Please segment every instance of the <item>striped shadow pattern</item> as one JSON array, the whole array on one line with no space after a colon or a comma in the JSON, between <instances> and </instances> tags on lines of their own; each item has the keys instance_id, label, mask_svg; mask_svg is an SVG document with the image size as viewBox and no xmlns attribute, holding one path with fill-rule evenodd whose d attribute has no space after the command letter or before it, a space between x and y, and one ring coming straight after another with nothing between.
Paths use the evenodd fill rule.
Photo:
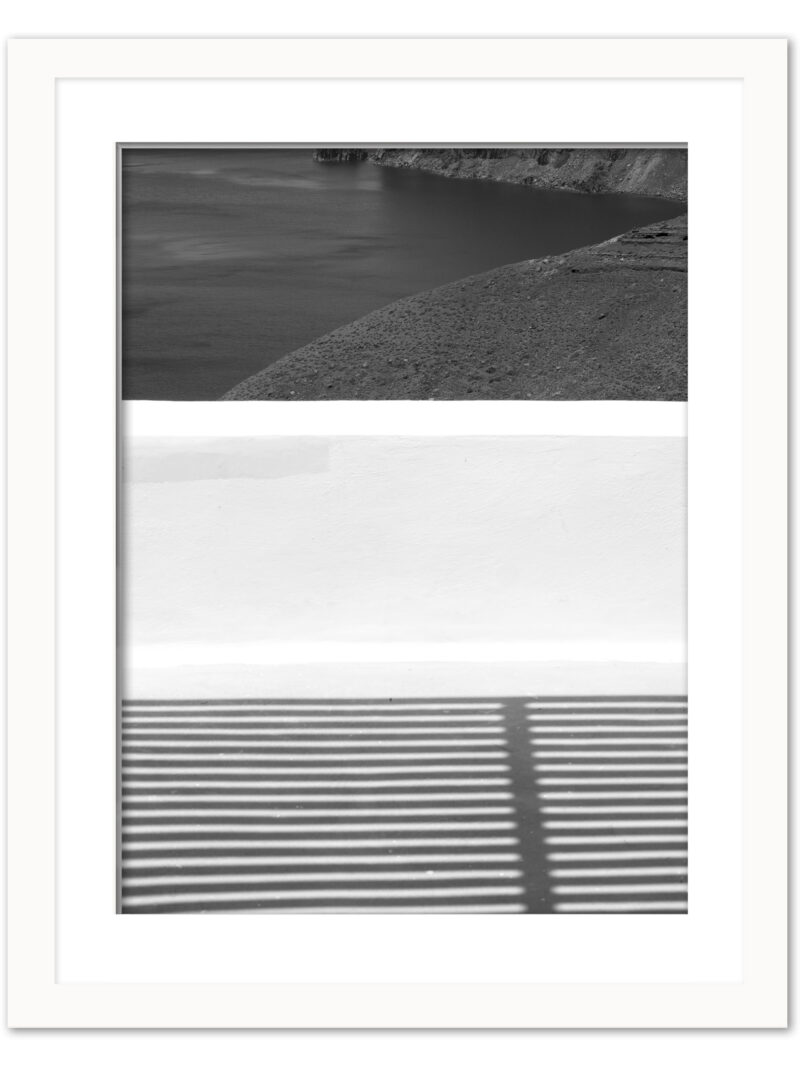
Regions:
<instances>
[{"instance_id":1,"label":"striped shadow pattern","mask_svg":"<svg viewBox=\"0 0 800 1067\"><path fill-rule=\"evenodd\" d=\"M302 912L420 912L685 911L685 702L608 702L458 699L450 700L226 701L126 701L122 709L122 803L121 886L123 912L261 911ZM639 809L684 804L682 845L666 844L647 822L662 814ZM639 745L637 726L649 723L683 729L683 771L662 748L682 744L673 728L652 733L647 746L660 748L658 760ZM620 770L622 747L634 757ZM646 796L611 796L632 791Z\"/></svg>"},{"instance_id":2,"label":"striped shadow pattern","mask_svg":"<svg viewBox=\"0 0 800 1067\"><path fill-rule=\"evenodd\" d=\"M687 704L684 698L610 698L606 699L525 701L531 760L536 781L553 911L561 913L685 913L688 909L687 884L688 833L687 748Z\"/></svg>"},{"instance_id":3,"label":"striped shadow pattern","mask_svg":"<svg viewBox=\"0 0 800 1067\"><path fill-rule=\"evenodd\" d=\"M501 701L239 701L213 702L126 702L123 706L122 755L122 910L126 912L244 910L396 912L516 912L525 910L525 889Z\"/></svg>"}]
</instances>

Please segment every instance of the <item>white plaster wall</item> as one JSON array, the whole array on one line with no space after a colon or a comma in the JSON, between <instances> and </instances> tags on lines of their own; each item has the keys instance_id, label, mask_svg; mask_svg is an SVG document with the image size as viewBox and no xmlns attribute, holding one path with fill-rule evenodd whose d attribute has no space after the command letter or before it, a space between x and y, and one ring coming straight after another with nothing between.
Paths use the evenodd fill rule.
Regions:
<instances>
[{"instance_id":1,"label":"white plaster wall","mask_svg":"<svg viewBox=\"0 0 800 1067\"><path fill-rule=\"evenodd\" d=\"M263 438L128 438L123 473L123 638L128 649L176 642L220 647L253 642L385 641L524 642L683 642L685 638L686 444L684 439L631 437Z\"/></svg>"}]
</instances>

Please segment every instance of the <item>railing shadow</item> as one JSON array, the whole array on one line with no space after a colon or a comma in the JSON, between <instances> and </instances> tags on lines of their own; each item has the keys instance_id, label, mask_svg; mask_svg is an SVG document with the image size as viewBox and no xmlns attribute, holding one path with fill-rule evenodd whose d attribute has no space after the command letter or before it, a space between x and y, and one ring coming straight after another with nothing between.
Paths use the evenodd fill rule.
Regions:
<instances>
[{"instance_id":1,"label":"railing shadow","mask_svg":"<svg viewBox=\"0 0 800 1067\"><path fill-rule=\"evenodd\" d=\"M123 701L122 713L122 911L384 911L595 912L686 911L686 699L679 696L581 696L559 697L267 699L249 698Z\"/></svg>"}]
</instances>

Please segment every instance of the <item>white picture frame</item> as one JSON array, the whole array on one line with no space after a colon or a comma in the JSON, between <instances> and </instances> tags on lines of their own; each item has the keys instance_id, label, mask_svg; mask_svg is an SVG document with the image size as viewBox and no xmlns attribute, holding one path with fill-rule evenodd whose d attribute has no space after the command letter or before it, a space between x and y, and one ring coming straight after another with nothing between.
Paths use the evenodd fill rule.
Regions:
<instances>
[{"instance_id":1,"label":"white picture frame","mask_svg":"<svg viewBox=\"0 0 800 1067\"><path fill-rule=\"evenodd\" d=\"M9 41L9 589L8 1022L16 1028L525 1028L782 1027L786 1025L786 84L785 40L425 39L21 40ZM737 900L727 932L737 964L714 978L714 967L667 980L552 980L426 981L423 957L418 980L306 981L120 981L100 974L71 981L60 975L59 923L71 921L62 905L57 863L58 818L56 773L85 771L87 803L113 811L113 796L92 793L93 757L68 743L59 714L59 685L70 669L59 656L68 629L86 626L85 649L114 678L114 523L116 396L113 368L87 395L73 379L59 324L68 317L64 256L56 241L63 212L104 210L71 199L57 169L61 90L108 139L110 175L116 141L146 140L147 114L114 133L115 111L81 89L124 88L134 101L157 89L159 79L224 125L223 88L231 83L281 83L290 120L301 82L312 104L324 81L376 85L444 85L454 100L484 85L505 86L507 112L462 118L452 142L553 141L532 132L512 103L514 84L542 83L586 113L584 141L607 142L608 119L594 113L592 91L602 85L631 96L650 85L682 96L670 138L646 136L646 112L624 139L689 142L691 220L707 250L720 219L706 225L691 190L707 180L696 134L682 136L692 97L711 85L738 86L742 153L731 153L721 180L741 189L742 214L729 220L734 238L741 236L741 323L736 290L727 294L724 339L742 343L743 379L719 403L698 374L689 409L690 468L696 457L705 482L690 488L690 508L717 493L742 518L732 531L735 589L741 588L741 631L733 647L714 647L712 614L701 631L694 625L689 655L729 669L724 681L742 698L741 762L719 769L721 793L735 776L744 806L722 836L741 843L740 883L716 886ZM100 332L86 320L88 366L114 352L115 338L106 328L114 298L114 257L100 264ZM58 572L82 568L87 617L71 617L57 601ZM65 509L80 509L101 553L80 552L65 532ZM690 362L706 362L716 336L690 311ZM690 560L690 594L719 548L708 538ZM63 449L63 415L83 422L83 441ZM87 682L88 715L104 715L103 690ZM279 130L265 121L261 141L288 142L286 115ZM362 140L357 114L342 124L342 142ZM629 915L628 937L641 939L652 927ZM699 901L697 915L712 918L713 892ZM114 848L112 840L89 840L86 851ZM243 941L260 916L241 917ZM709 770L709 752L701 746L696 758ZM712 445L741 439L742 451ZM96 479L90 456L99 453L103 461ZM413 113L404 126L413 137Z\"/></svg>"}]
</instances>

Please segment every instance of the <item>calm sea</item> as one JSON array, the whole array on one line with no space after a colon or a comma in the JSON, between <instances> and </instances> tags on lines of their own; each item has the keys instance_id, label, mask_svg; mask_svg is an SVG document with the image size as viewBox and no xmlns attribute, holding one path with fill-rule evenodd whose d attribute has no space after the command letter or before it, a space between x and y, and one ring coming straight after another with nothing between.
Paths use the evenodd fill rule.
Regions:
<instances>
[{"instance_id":1,"label":"calm sea","mask_svg":"<svg viewBox=\"0 0 800 1067\"><path fill-rule=\"evenodd\" d=\"M393 300L507 263L553 254L597 242L636 226L673 216L685 210L681 205L649 198L545 192L488 181L452 180L415 171L376 167L368 163L320 164L313 161L312 150L232 149L165 150L139 149L124 152L122 178L122 321L123 397L127 399L211 400L294 349Z\"/></svg>"}]
</instances>

